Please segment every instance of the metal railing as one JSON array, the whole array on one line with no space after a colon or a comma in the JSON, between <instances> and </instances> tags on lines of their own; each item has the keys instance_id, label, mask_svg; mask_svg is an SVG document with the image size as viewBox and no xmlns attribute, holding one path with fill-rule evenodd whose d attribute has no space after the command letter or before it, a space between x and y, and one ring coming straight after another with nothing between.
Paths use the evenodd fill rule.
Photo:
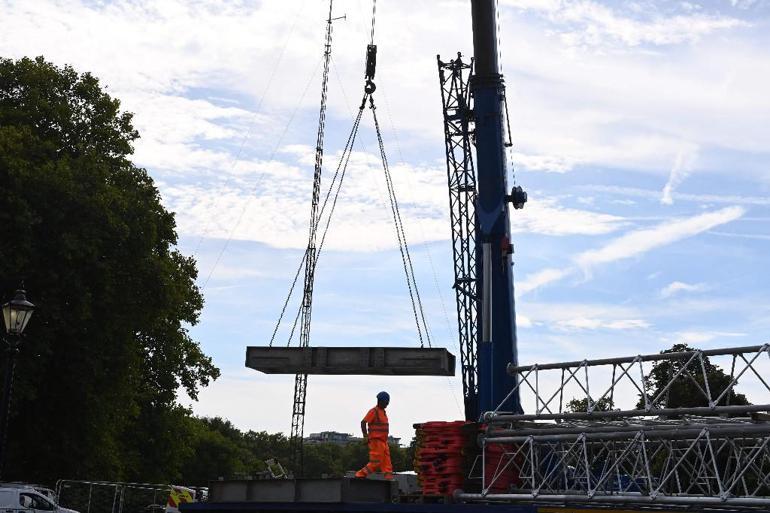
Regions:
<instances>
[{"instance_id":1,"label":"metal railing","mask_svg":"<svg viewBox=\"0 0 770 513\"><path fill-rule=\"evenodd\" d=\"M56 483L56 491L59 504L64 507L76 510L80 513L155 513L165 510L171 486L166 484L129 483L98 481L61 480Z\"/></svg>"}]
</instances>

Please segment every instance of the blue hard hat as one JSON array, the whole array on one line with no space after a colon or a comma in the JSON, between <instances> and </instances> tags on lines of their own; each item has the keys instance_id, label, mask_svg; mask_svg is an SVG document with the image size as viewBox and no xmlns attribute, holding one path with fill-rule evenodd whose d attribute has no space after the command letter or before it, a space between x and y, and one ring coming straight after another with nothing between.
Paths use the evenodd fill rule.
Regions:
<instances>
[{"instance_id":1,"label":"blue hard hat","mask_svg":"<svg viewBox=\"0 0 770 513\"><path fill-rule=\"evenodd\" d=\"M378 401L386 402L390 402L390 397L388 393L384 391L378 393L376 397Z\"/></svg>"}]
</instances>

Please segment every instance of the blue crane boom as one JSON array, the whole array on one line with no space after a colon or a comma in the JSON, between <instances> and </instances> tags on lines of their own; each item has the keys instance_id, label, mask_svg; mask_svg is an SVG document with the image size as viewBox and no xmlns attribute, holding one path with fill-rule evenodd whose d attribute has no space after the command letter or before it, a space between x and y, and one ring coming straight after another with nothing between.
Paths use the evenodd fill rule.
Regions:
<instances>
[{"instance_id":1,"label":"blue crane boom","mask_svg":"<svg viewBox=\"0 0 770 513\"><path fill-rule=\"evenodd\" d=\"M523 208L527 194L518 186L508 192L504 115L505 87L498 60L496 17L496 0L471 0L474 53L473 63L464 63L460 55L448 63L438 61L444 111L444 121L453 241L455 281L466 419L477 420L482 412L493 410L499 406L506 411L522 411L517 393L506 399L516 382L506 371L508 363L517 364L517 343L510 231L510 202L515 209ZM475 170L472 147L475 142Z\"/></svg>"},{"instance_id":2,"label":"blue crane boom","mask_svg":"<svg viewBox=\"0 0 770 513\"><path fill-rule=\"evenodd\" d=\"M516 384L506 370L509 363L517 364L517 344L510 232L509 202L514 194L508 194L506 171L505 136L503 120L504 111L505 87L498 63L496 0L472 0L472 17L475 71L471 81L471 92L474 102L477 183L478 189L476 212L478 225L477 236L477 276L481 277L481 320L479 324L478 355L479 406L481 411L494 410ZM519 397L512 397L501 408L510 411L520 411Z\"/></svg>"}]
</instances>

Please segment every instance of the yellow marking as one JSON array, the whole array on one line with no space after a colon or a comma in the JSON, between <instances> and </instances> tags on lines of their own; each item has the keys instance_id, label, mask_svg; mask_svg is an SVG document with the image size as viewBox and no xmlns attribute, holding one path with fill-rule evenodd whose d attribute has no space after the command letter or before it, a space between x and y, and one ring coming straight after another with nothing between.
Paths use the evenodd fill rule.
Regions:
<instances>
[{"instance_id":1,"label":"yellow marking","mask_svg":"<svg viewBox=\"0 0 770 513\"><path fill-rule=\"evenodd\" d=\"M641 513L640 510L630 510L624 509L620 510L616 509L588 509L566 506L564 507L538 507L538 513ZM654 513L682 513L681 511L677 512L674 511L654 510ZM653 511L649 512L653 513Z\"/></svg>"}]
</instances>

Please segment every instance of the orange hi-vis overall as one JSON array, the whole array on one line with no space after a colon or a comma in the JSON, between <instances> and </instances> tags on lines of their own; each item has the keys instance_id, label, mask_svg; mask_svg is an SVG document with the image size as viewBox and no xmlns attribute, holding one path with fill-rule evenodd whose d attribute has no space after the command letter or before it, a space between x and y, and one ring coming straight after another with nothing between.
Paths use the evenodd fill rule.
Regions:
<instances>
[{"instance_id":1,"label":"orange hi-vis overall","mask_svg":"<svg viewBox=\"0 0 770 513\"><path fill-rule=\"evenodd\" d=\"M363 420L367 423L368 431L369 463L356 473L356 477L365 478L371 474L379 471L383 472L385 479L393 479L391 458L388 443L389 426L387 414L385 410L377 406L368 411Z\"/></svg>"}]
</instances>

